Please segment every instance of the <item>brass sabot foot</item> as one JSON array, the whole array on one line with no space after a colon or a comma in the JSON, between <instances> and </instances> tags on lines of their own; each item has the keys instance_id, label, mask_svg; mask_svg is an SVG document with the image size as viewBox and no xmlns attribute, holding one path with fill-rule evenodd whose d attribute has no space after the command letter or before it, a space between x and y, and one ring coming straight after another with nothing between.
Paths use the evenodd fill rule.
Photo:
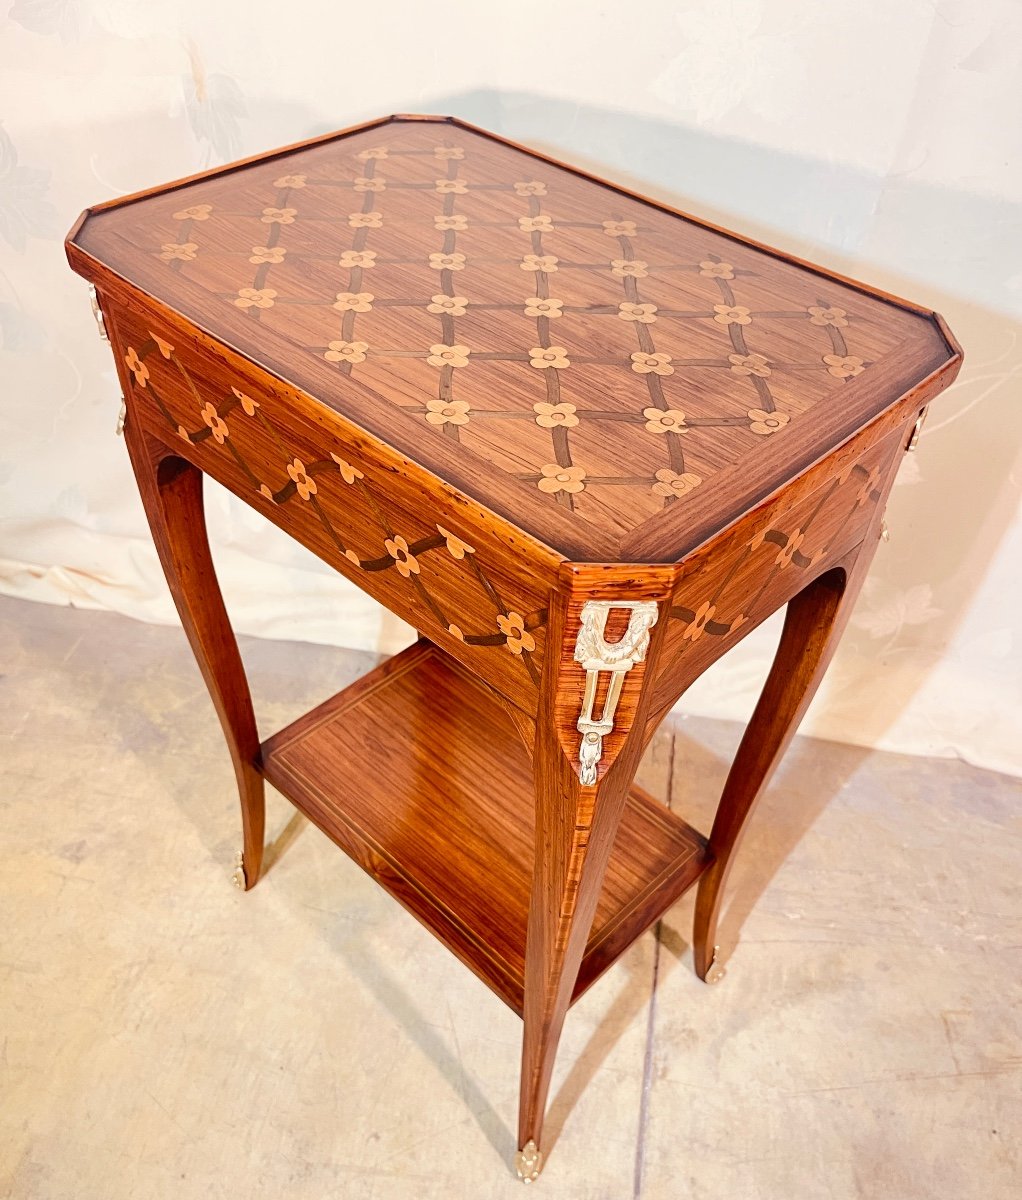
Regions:
<instances>
[{"instance_id":1,"label":"brass sabot foot","mask_svg":"<svg viewBox=\"0 0 1022 1200\"><path fill-rule=\"evenodd\" d=\"M709 966L703 980L708 984L716 984L723 980L726 974L726 966L719 961L719 946L715 945Z\"/></svg>"},{"instance_id":2,"label":"brass sabot foot","mask_svg":"<svg viewBox=\"0 0 1022 1200\"><path fill-rule=\"evenodd\" d=\"M232 876L232 880L235 886L243 891L247 889L247 880L244 861L244 856L242 851L237 851L234 870Z\"/></svg>"},{"instance_id":3,"label":"brass sabot foot","mask_svg":"<svg viewBox=\"0 0 1022 1200\"><path fill-rule=\"evenodd\" d=\"M516 1153L515 1160L515 1167L518 1178L525 1184L530 1184L538 1178L543 1166L543 1156L537 1147L534 1140L529 1140L525 1146Z\"/></svg>"}]
</instances>

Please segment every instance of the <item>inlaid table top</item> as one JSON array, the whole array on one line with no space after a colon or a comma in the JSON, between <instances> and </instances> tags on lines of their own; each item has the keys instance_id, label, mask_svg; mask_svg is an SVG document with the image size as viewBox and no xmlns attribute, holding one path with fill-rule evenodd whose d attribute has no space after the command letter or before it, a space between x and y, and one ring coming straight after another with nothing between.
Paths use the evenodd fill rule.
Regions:
<instances>
[{"instance_id":1,"label":"inlaid table top","mask_svg":"<svg viewBox=\"0 0 1022 1200\"><path fill-rule=\"evenodd\" d=\"M818 459L924 379L947 368L956 352L931 314L624 191L449 118L396 118L264 156L91 212L73 238L77 250L262 368L332 409L559 553L585 561L674 561Z\"/></svg>"}]
</instances>

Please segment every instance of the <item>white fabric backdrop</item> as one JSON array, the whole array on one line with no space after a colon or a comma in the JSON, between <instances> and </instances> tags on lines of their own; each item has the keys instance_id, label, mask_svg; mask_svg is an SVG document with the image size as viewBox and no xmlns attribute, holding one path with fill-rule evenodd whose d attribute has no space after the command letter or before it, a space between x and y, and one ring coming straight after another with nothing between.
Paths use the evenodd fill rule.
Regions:
<instances>
[{"instance_id":1,"label":"white fabric backdrop","mask_svg":"<svg viewBox=\"0 0 1022 1200\"><path fill-rule=\"evenodd\" d=\"M807 0L651 0L614 7L583 2L495 4L378 0L370 5L293 0L282 9L228 0L12 0L0 38L0 590L44 601L110 608L148 620L174 619L119 442L112 434L119 397L108 351L95 337L83 284L65 268L61 237L85 205L389 111L452 112L941 310L965 346L967 361L958 385L936 403L918 455L907 460L887 515L893 540L881 548L864 597L807 728L818 735L918 753L950 755L1022 775L1022 662L1017 611L1022 561L1018 395L1022 298L1022 125L1019 101L1022 7L1013 0L865 0L840 5ZM229 604L242 631L389 650L404 644L410 632L239 503L211 488L213 539ZM747 715L772 650L777 621L755 634L691 690L681 707L716 716Z\"/></svg>"}]
</instances>

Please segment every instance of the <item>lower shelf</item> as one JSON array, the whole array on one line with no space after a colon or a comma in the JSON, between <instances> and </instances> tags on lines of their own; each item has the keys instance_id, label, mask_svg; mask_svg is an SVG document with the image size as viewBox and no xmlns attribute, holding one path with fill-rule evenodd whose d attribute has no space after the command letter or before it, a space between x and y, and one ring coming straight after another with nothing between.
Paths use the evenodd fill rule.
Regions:
<instances>
[{"instance_id":1,"label":"lower shelf","mask_svg":"<svg viewBox=\"0 0 1022 1200\"><path fill-rule=\"evenodd\" d=\"M533 864L534 810L531 763L519 736L497 699L437 648L421 641L263 743L262 758L264 776L419 920L519 1014L523 1005L526 931ZM705 838L641 790L633 788L624 812L574 995L575 999L698 878L708 861Z\"/></svg>"}]
</instances>

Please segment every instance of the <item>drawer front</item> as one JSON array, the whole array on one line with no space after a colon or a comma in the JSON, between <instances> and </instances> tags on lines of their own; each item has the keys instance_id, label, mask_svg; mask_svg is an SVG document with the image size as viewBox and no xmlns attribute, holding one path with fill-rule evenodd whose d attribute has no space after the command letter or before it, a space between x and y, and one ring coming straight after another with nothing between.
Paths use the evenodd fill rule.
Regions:
<instances>
[{"instance_id":1,"label":"drawer front","mask_svg":"<svg viewBox=\"0 0 1022 1200\"><path fill-rule=\"evenodd\" d=\"M663 665L655 685L654 708L662 712L723 653L862 541L885 489L895 458L901 455L905 432L900 426L877 441L875 433L868 429L834 455L695 554L683 570L672 599L669 629L661 659Z\"/></svg>"},{"instance_id":2,"label":"drawer front","mask_svg":"<svg viewBox=\"0 0 1022 1200\"><path fill-rule=\"evenodd\" d=\"M138 420L172 452L192 462L463 663L478 676L528 712L536 710L552 575L546 576L522 550L483 525L471 506L436 481L418 482L389 449L346 424L325 406L283 395L280 384L211 351L171 322L116 307L107 314L131 420Z\"/></svg>"}]
</instances>

